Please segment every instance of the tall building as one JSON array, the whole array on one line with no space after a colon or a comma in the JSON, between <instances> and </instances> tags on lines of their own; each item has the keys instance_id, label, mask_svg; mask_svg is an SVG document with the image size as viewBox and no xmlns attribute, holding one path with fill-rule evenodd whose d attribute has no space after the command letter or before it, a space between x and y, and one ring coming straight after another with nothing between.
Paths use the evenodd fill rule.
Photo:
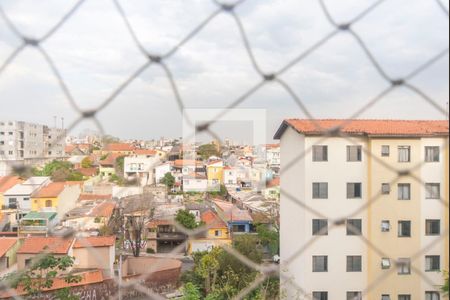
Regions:
<instances>
[{"instance_id":1,"label":"tall building","mask_svg":"<svg viewBox=\"0 0 450 300\"><path fill-rule=\"evenodd\" d=\"M348 299L401 300L418 299L433 300L442 299L440 288L444 279L441 270L448 270L449 263L448 166L449 162L448 143L449 126L447 121L356 120L319 120L315 121L294 119L284 121L275 136L281 143L281 208L280 213L281 231L281 286L290 299ZM336 134L337 127L346 137Z\"/></svg>"},{"instance_id":2,"label":"tall building","mask_svg":"<svg viewBox=\"0 0 450 300\"><path fill-rule=\"evenodd\" d=\"M43 125L18 121L0 121L0 176L8 174L11 170L11 165L16 164L32 164L39 160L61 158L64 154L64 145L66 130L59 128L53 128Z\"/></svg>"}]
</instances>

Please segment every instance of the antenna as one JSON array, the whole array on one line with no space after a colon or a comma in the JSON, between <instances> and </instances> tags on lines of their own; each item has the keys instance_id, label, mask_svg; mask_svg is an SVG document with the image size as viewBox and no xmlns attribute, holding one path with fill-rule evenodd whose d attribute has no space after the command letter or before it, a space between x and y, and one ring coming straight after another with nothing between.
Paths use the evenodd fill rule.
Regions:
<instances>
[{"instance_id":1,"label":"antenna","mask_svg":"<svg viewBox=\"0 0 450 300\"><path fill-rule=\"evenodd\" d=\"M63 130L64 128L64 117L61 117L62 127Z\"/></svg>"}]
</instances>

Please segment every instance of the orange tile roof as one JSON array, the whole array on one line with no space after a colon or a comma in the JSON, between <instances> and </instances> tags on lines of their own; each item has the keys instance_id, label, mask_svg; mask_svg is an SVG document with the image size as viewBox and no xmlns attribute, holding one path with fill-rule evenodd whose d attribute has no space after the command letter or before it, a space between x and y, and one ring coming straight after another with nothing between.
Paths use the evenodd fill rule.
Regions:
<instances>
[{"instance_id":1,"label":"orange tile roof","mask_svg":"<svg viewBox=\"0 0 450 300\"><path fill-rule=\"evenodd\" d=\"M234 204L226 201L218 200L213 200L213 202L223 213L223 217L227 222L231 222L242 221L251 222L252 218L248 211L239 208Z\"/></svg>"},{"instance_id":2,"label":"orange tile roof","mask_svg":"<svg viewBox=\"0 0 450 300\"><path fill-rule=\"evenodd\" d=\"M44 288L43 291L50 291L69 287L73 287L80 286L102 282L104 281L103 274L101 270L96 270L92 271L89 271L81 273L77 273L73 274L81 277L81 280L79 282L67 283L64 278L54 278L53 284L51 288ZM17 288L11 291L5 290L0 291L0 298L12 298L16 296L23 296L27 294L23 287L19 285Z\"/></svg>"},{"instance_id":3,"label":"orange tile roof","mask_svg":"<svg viewBox=\"0 0 450 300\"><path fill-rule=\"evenodd\" d=\"M439 120L352 120L326 119L318 120L294 119L287 119L282 123L274 138L279 139L288 126L305 135L319 135L340 127L340 131L346 134L355 135L386 136L441 136L449 134L449 121Z\"/></svg>"},{"instance_id":4,"label":"orange tile roof","mask_svg":"<svg viewBox=\"0 0 450 300\"><path fill-rule=\"evenodd\" d=\"M110 194L105 195L99 194L80 194L79 198L78 199L79 201L90 200L110 200L112 199L112 195Z\"/></svg>"},{"instance_id":5,"label":"orange tile roof","mask_svg":"<svg viewBox=\"0 0 450 300\"><path fill-rule=\"evenodd\" d=\"M99 164L103 166L108 165L115 165L117 158L124 156L124 155L117 153L110 153L104 160L100 160L99 163Z\"/></svg>"},{"instance_id":6,"label":"orange tile roof","mask_svg":"<svg viewBox=\"0 0 450 300\"><path fill-rule=\"evenodd\" d=\"M152 149L138 149L134 150L134 152L136 155L156 155L157 153L157 151Z\"/></svg>"},{"instance_id":7,"label":"orange tile roof","mask_svg":"<svg viewBox=\"0 0 450 300\"><path fill-rule=\"evenodd\" d=\"M227 224L216 215L213 211L209 210L201 214L201 220L205 223L208 228L218 229L219 228L227 228Z\"/></svg>"},{"instance_id":8,"label":"orange tile roof","mask_svg":"<svg viewBox=\"0 0 450 300\"><path fill-rule=\"evenodd\" d=\"M75 170L79 172L83 175L86 176L94 176L98 173L98 169L94 167L90 167L92 168L80 168Z\"/></svg>"},{"instance_id":9,"label":"orange tile roof","mask_svg":"<svg viewBox=\"0 0 450 300\"><path fill-rule=\"evenodd\" d=\"M106 145L104 148L105 151L131 151L135 150L135 146L131 144L123 143L113 143Z\"/></svg>"},{"instance_id":10,"label":"orange tile roof","mask_svg":"<svg viewBox=\"0 0 450 300\"><path fill-rule=\"evenodd\" d=\"M64 189L67 183L63 182L53 182L51 183L50 183L46 186L35 192L32 196L34 198L45 198L58 197Z\"/></svg>"},{"instance_id":11,"label":"orange tile roof","mask_svg":"<svg viewBox=\"0 0 450 300\"><path fill-rule=\"evenodd\" d=\"M16 176L2 176L4 177L0 177L0 193L3 193L11 188L17 184L19 184L23 182L23 181L20 177Z\"/></svg>"},{"instance_id":12,"label":"orange tile roof","mask_svg":"<svg viewBox=\"0 0 450 300\"><path fill-rule=\"evenodd\" d=\"M107 247L115 245L116 236L99 236L97 237L96 237L77 238L73 248L80 248L99 247Z\"/></svg>"},{"instance_id":13,"label":"orange tile roof","mask_svg":"<svg viewBox=\"0 0 450 300\"><path fill-rule=\"evenodd\" d=\"M38 254L44 252L55 254L67 254L72 244L73 239L63 239L59 237L29 237L24 240L24 242L17 252L19 254Z\"/></svg>"},{"instance_id":14,"label":"orange tile roof","mask_svg":"<svg viewBox=\"0 0 450 300\"><path fill-rule=\"evenodd\" d=\"M160 225L172 225L174 224L174 220L172 219L156 219L149 221L146 226L148 228L155 228Z\"/></svg>"},{"instance_id":15,"label":"orange tile roof","mask_svg":"<svg viewBox=\"0 0 450 300\"><path fill-rule=\"evenodd\" d=\"M2 257L6 254L8 250L16 244L18 240L18 238L8 237L0 237L0 257Z\"/></svg>"},{"instance_id":16,"label":"orange tile roof","mask_svg":"<svg viewBox=\"0 0 450 300\"><path fill-rule=\"evenodd\" d=\"M278 178L275 178L267 183L267 185L266 185L268 188L273 187L280 186L280 177L276 177Z\"/></svg>"},{"instance_id":17,"label":"orange tile roof","mask_svg":"<svg viewBox=\"0 0 450 300\"><path fill-rule=\"evenodd\" d=\"M116 206L116 203L112 202L107 202L105 201L96 206L89 215L89 216L94 217L106 217L110 218L111 217Z\"/></svg>"},{"instance_id":18,"label":"orange tile roof","mask_svg":"<svg viewBox=\"0 0 450 300\"><path fill-rule=\"evenodd\" d=\"M197 166L203 166L203 162L201 161L192 160L188 160L178 159L180 160L175 160L174 165L175 167L192 166L196 165Z\"/></svg>"}]
</instances>

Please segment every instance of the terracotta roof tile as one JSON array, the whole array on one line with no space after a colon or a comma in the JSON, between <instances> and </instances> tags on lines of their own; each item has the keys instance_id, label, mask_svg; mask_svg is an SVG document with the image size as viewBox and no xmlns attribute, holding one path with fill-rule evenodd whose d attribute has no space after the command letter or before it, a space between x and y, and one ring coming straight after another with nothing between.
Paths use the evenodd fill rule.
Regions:
<instances>
[{"instance_id":1,"label":"terracotta roof tile","mask_svg":"<svg viewBox=\"0 0 450 300\"><path fill-rule=\"evenodd\" d=\"M17 253L22 254L38 254L44 252L55 254L67 254L72 244L73 239L64 239L57 237L27 237L22 245L19 249Z\"/></svg>"},{"instance_id":2,"label":"terracotta roof tile","mask_svg":"<svg viewBox=\"0 0 450 300\"><path fill-rule=\"evenodd\" d=\"M0 257L4 256L8 250L16 244L18 240L17 238L9 237L0 237Z\"/></svg>"},{"instance_id":3,"label":"terracotta roof tile","mask_svg":"<svg viewBox=\"0 0 450 300\"><path fill-rule=\"evenodd\" d=\"M136 149L134 145L125 143L113 143L106 145L104 148L105 151L133 151Z\"/></svg>"},{"instance_id":4,"label":"terracotta roof tile","mask_svg":"<svg viewBox=\"0 0 450 300\"><path fill-rule=\"evenodd\" d=\"M124 155L117 153L111 153L107 155L107 156L104 160L100 160L99 163L100 165L105 166L111 166L115 165L117 158L124 156Z\"/></svg>"},{"instance_id":5,"label":"terracotta roof tile","mask_svg":"<svg viewBox=\"0 0 450 300\"><path fill-rule=\"evenodd\" d=\"M19 184L23 182L23 181L20 177L16 176L2 176L4 177L0 177L0 193L3 193L11 188L17 184Z\"/></svg>"},{"instance_id":6,"label":"terracotta roof tile","mask_svg":"<svg viewBox=\"0 0 450 300\"><path fill-rule=\"evenodd\" d=\"M116 203L112 202L102 202L93 209L89 216L94 217L105 217L109 218L112 216L115 206L116 208Z\"/></svg>"},{"instance_id":7,"label":"terracotta roof tile","mask_svg":"<svg viewBox=\"0 0 450 300\"><path fill-rule=\"evenodd\" d=\"M190 160L186 160L178 159L180 160L175 160L174 165L175 167L192 166L196 165L197 166L203 166L203 162L201 161Z\"/></svg>"},{"instance_id":8,"label":"terracotta roof tile","mask_svg":"<svg viewBox=\"0 0 450 300\"><path fill-rule=\"evenodd\" d=\"M46 186L35 192L32 196L34 198L39 198L58 197L64 189L67 183L63 182L53 182L51 183L50 183Z\"/></svg>"},{"instance_id":9,"label":"terracotta roof tile","mask_svg":"<svg viewBox=\"0 0 450 300\"><path fill-rule=\"evenodd\" d=\"M98 171L98 169L94 167L90 167L92 168L84 168L76 169L76 171L80 172L82 175L87 176L93 176L97 175Z\"/></svg>"},{"instance_id":10,"label":"terracotta roof tile","mask_svg":"<svg viewBox=\"0 0 450 300\"><path fill-rule=\"evenodd\" d=\"M318 120L294 119L287 119L282 124L275 137L279 139L288 125L300 133L308 135L318 135L323 134L327 131L340 127L341 132L352 135L392 136L437 136L448 135L449 131L449 125L448 121L440 120L357 120L359 119L351 120L327 119Z\"/></svg>"},{"instance_id":11,"label":"terracotta roof tile","mask_svg":"<svg viewBox=\"0 0 450 300\"><path fill-rule=\"evenodd\" d=\"M134 154L139 155L146 155L153 156L157 154L157 151L152 149L136 149L135 151L134 149Z\"/></svg>"},{"instance_id":12,"label":"terracotta roof tile","mask_svg":"<svg viewBox=\"0 0 450 300\"><path fill-rule=\"evenodd\" d=\"M107 247L115 245L116 236L99 236L97 237L96 237L77 238L74 244L73 248L80 248L99 247Z\"/></svg>"},{"instance_id":13,"label":"terracotta roof tile","mask_svg":"<svg viewBox=\"0 0 450 300\"><path fill-rule=\"evenodd\" d=\"M217 228L215 229L222 228L227 228L227 224L221 219L212 211L210 210L207 211L201 214L201 220L205 223L208 228Z\"/></svg>"},{"instance_id":14,"label":"terracotta roof tile","mask_svg":"<svg viewBox=\"0 0 450 300\"><path fill-rule=\"evenodd\" d=\"M267 183L267 188L275 187L280 186L280 177L276 177L278 178L275 178Z\"/></svg>"}]
</instances>

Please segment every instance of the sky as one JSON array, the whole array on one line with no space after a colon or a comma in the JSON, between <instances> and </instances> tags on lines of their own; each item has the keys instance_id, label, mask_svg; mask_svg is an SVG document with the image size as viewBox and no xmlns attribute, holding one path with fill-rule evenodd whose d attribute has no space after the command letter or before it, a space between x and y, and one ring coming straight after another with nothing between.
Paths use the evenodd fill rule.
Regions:
<instances>
[{"instance_id":1,"label":"sky","mask_svg":"<svg viewBox=\"0 0 450 300\"><path fill-rule=\"evenodd\" d=\"M42 46L54 62L78 106L85 110L94 109L147 60L135 44L112 0L87 0ZM235 21L230 14L221 13L165 61L172 74L185 107L191 109L220 109L226 107L262 80L260 75L254 70ZM342 31L279 77L290 86L315 118L347 118L390 85L380 75L351 35ZM353 26L389 77L398 78L405 76L440 52L448 48L449 19L434 0L387 0ZM280 69L333 30L316 0L247 0L236 9L257 62L264 72L271 73ZM126 139L150 139L163 137L180 137L182 133L182 116L165 72L159 65L152 65L142 73L107 106L97 116L106 133ZM52 125L56 116L64 118L66 127L79 117L64 95L48 64L35 48L27 47L0 75L0 119L34 122ZM168 52L218 8L213 0L118 0L138 38L148 52L157 55ZM42 37L76 2L72 0L1 0L0 6L23 35L34 38ZM265 85L236 107L252 113L252 109L266 109L267 139L270 143L273 135L284 118L306 118L304 113L286 91L278 83L272 82ZM398 88L362 114L359 118L396 119L444 119L444 115L414 93L404 88ZM448 54L410 81L444 108L449 98L449 60ZM370 0L324 0L331 14L340 23L345 23L376 1ZM219 122L211 128L221 137L239 141L251 140L252 124L241 120L236 122ZM21 42L0 18L0 65ZM96 129L95 123L86 119L73 129L74 136L85 129ZM441 0L447 8L449 1Z\"/></svg>"}]
</instances>

